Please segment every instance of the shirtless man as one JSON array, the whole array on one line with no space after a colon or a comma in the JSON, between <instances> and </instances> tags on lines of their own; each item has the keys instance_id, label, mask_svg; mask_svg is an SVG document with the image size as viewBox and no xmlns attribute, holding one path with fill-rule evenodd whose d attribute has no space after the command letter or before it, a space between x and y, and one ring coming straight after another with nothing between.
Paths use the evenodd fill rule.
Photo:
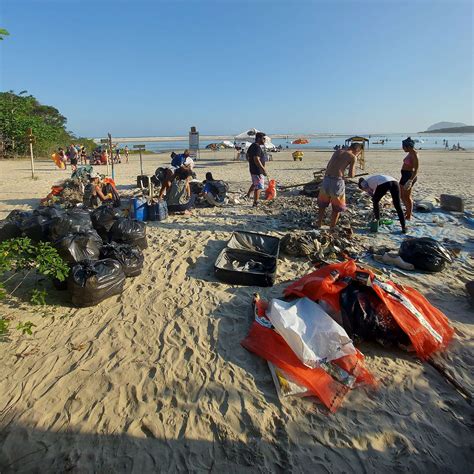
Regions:
<instances>
[{"instance_id":1,"label":"shirtless man","mask_svg":"<svg viewBox=\"0 0 474 474\"><path fill-rule=\"evenodd\" d=\"M361 144L357 143L353 143L347 150L338 150L332 156L327 166L326 173L319 192L318 200L319 214L316 226L318 229L322 225L326 209L331 203L332 209L330 229L334 230L339 218L340 213L346 209L345 200L345 193L344 172L346 168L349 168L349 177L354 177L356 160L362 149Z\"/></svg>"}]
</instances>

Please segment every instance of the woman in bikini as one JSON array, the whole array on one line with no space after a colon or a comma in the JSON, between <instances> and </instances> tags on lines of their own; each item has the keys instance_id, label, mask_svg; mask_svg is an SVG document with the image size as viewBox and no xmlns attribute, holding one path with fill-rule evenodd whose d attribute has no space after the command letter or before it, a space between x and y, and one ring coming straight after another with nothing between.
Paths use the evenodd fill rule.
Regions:
<instances>
[{"instance_id":1,"label":"woman in bikini","mask_svg":"<svg viewBox=\"0 0 474 474\"><path fill-rule=\"evenodd\" d=\"M405 206L406 212L405 216L407 220L411 220L413 208L412 191L414 185L417 181L417 177L419 166L418 154L414 147L416 142L409 137L402 141L402 148L407 154L403 161L401 172L400 187L401 195L401 199Z\"/></svg>"}]
</instances>

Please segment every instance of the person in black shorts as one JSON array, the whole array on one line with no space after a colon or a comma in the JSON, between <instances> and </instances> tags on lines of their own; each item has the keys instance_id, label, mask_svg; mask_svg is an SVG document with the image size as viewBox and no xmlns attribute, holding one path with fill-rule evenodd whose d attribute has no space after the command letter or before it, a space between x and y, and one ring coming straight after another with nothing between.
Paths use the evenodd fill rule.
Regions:
<instances>
[{"instance_id":1,"label":"person in black shorts","mask_svg":"<svg viewBox=\"0 0 474 474\"><path fill-rule=\"evenodd\" d=\"M360 189L364 190L372 196L373 207L375 219L378 221L380 218L380 214L379 201L389 192L390 192L394 206L396 210L402 228L402 232L406 234L406 226L405 217L402 209L400 197L400 186L396 179L390 176L384 175L374 175L364 178L360 178L358 184Z\"/></svg>"}]
</instances>

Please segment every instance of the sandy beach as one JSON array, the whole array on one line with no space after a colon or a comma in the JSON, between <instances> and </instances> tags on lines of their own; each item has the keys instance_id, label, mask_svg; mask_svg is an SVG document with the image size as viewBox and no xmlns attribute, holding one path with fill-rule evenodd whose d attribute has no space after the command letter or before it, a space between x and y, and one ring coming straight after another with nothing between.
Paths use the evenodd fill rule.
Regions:
<instances>
[{"instance_id":1,"label":"sandy beach","mask_svg":"<svg viewBox=\"0 0 474 474\"><path fill-rule=\"evenodd\" d=\"M270 210L271 203L252 210L251 201L228 207L195 209L191 216L171 216L163 222L148 223L144 270L139 277L127 279L124 293L90 308L74 308L65 294L51 290L50 304L44 309L30 306L20 292L13 303L0 302L0 313L16 323L29 320L37 324L32 337L11 329L8 341L0 342L0 472L370 472L440 472L470 473L474 465L474 409L431 365L420 362L413 354L364 343L360 348L365 355L368 368L380 382L377 390L353 390L338 413L331 415L320 403L303 399L279 400L266 362L240 347L252 321L251 298L256 290L265 298L279 297L288 284L313 270L310 262L281 254L276 284L270 288L232 286L219 282L213 274L214 261L235 229L252 230L283 236L287 228L284 215ZM474 310L465 294L464 283L474 279L474 230L444 214L440 223L417 214L409 229L449 237L462 245L461 257L445 271L435 274L391 272L395 281L415 287L448 316L456 330L455 340L438 359L472 394L474 390ZM420 151L420 178L413 197L435 201L443 192L465 196L468 210L474 210L474 152ZM52 184L67 175L48 161L37 161L37 179L31 181L29 161L4 161L0 163L0 219L5 218L12 209L31 209L48 193ZM268 165L269 175L281 184L294 184L311 180L313 171L324 168L332 153L328 151L306 151L302 162L294 162L289 152L275 153ZM195 168L199 180L210 170L216 179L228 180L232 192L243 194L249 187L248 163L232 161L233 151L203 152ZM367 172L389 174L398 179L404 152L366 151ZM130 163L117 165L115 177L119 190L129 194L139 172L138 155L130 155ZM398 245L402 238L398 228L391 232L355 237L373 245ZM147 175L169 160L169 154L144 155L144 170Z\"/></svg>"}]
</instances>

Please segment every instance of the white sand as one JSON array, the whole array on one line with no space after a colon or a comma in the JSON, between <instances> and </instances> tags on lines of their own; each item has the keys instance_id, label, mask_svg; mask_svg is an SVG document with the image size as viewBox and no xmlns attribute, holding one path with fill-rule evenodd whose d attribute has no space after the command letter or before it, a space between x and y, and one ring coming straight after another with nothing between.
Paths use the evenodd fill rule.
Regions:
<instances>
[{"instance_id":1,"label":"white sand","mask_svg":"<svg viewBox=\"0 0 474 474\"><path fill-rule=\"evenodd\" d=\"M378 391L355 390L336 414L331 416L321 405L298 399L279 402L266 362L247 352L239 344L251 324L251 296L256 289L264 297L280 296L287 283L312 270L305 260L284 258L279 263L277 284L273 288L237 287L219 283L213 275L214 260L235 228L276 232L282 223L247 204L227 209L200 209L189 217L175 217L148 226L149 246L142 276L127 280L124 293L92 308L79 309L71 307L65 294L54 294L58 306L43 312L23 302L21 292L15 304L0 303L0 314L12 319L11 341L0 343L0 472L174 472L178 471L229 472L473 472L473 407L430 366L401 351L365 343L361 348L367 358L367 366L381 382ZM473 393L474 334L473 313L463 290L464 281L474 279L473 260L469 256L442 274L397 277L399 282L412 284L445 312L456 328L457 336L442 362ZM420 178L415 197L436 197L443 192L462 193L473 203L474 153L422 152ZM0 219L16 208L28 208L48 193L51 184L65 175L49 162L37 163L38 180L30 180L28 162L0 162ZM296 183L311 179L311 171L325 166L330 152L306 152L303 162L293 163L288 152L282 152L269 164L270 174L282 183ZM233 190L248 188L247 164L231 161L231 152L205 153L195 169L202 180L206 170L230 182ZM403 152L369 152L367 158L369 172L380 172L398 177ZM139 171L135 155L128 165L118 165L116 180L124 188L133 183ZM168 159L167 155L145 156L145 170L148 174ZM450 237L465 242L474 232L454 225L448 228ZM33 336L23 336L15 328L17 322L28 320L37 324ZM389 242L390 236L372 237L375 243Z\"/></svg>"}]
</instances>

